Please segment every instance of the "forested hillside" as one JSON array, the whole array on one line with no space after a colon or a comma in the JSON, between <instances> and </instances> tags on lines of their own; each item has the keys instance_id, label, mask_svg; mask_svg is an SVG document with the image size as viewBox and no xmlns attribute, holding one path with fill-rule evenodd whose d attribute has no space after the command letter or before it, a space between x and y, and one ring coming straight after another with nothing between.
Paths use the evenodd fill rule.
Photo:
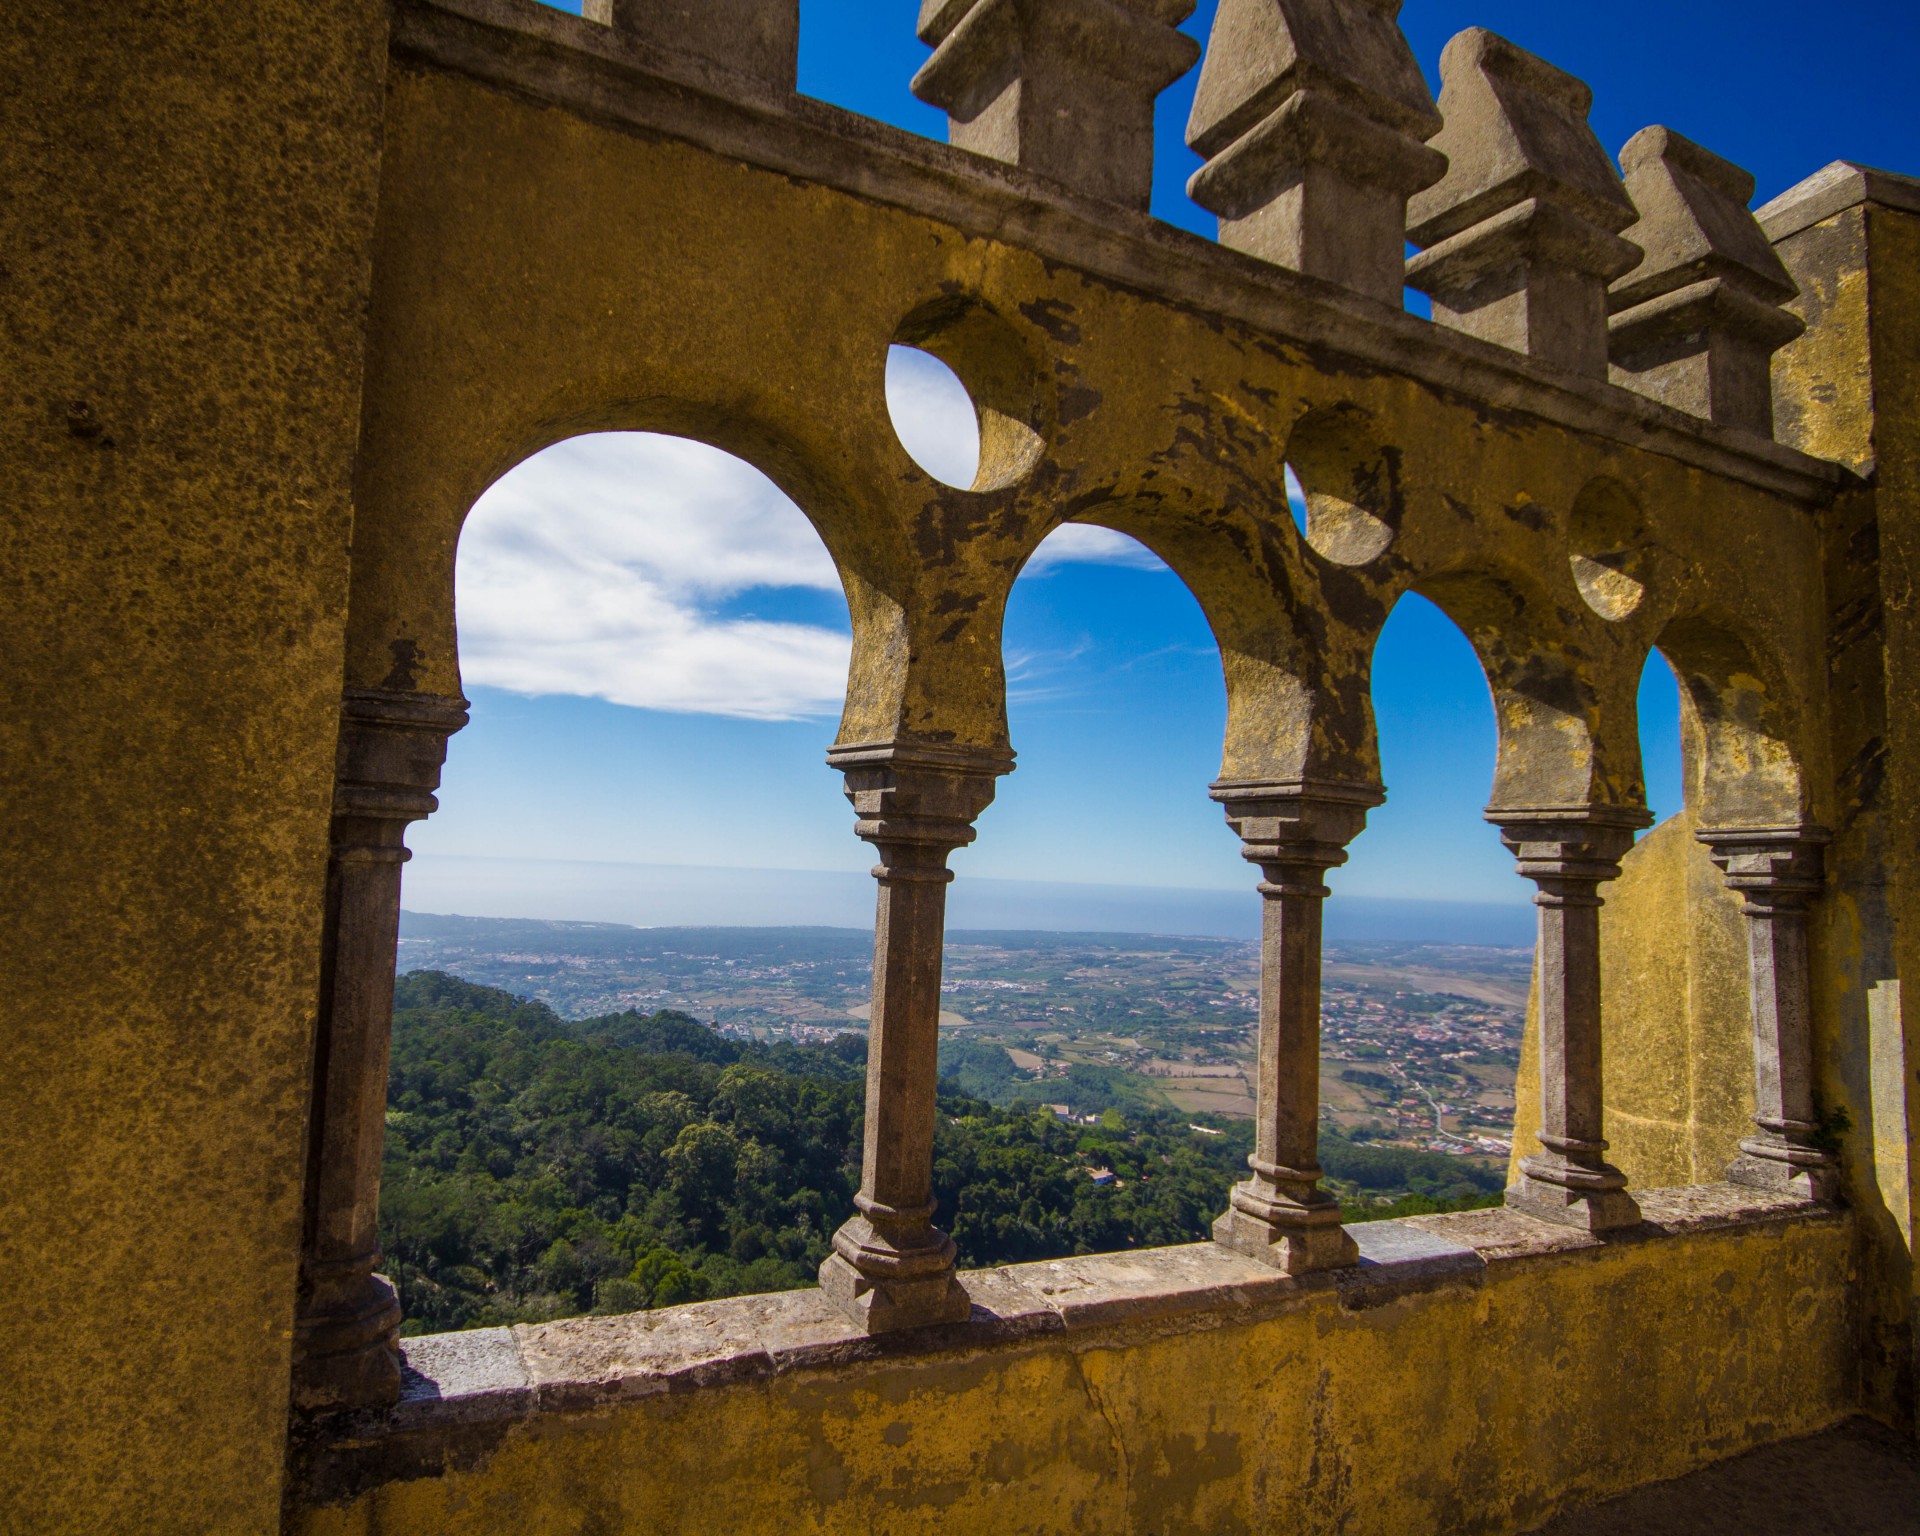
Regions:
<instances>
[{"instance_id":1,"label":"forested hillside","mask_svg":"<svg viewBox=\"0 0 1920 1536\"><path fill-rule=\"evenodd\" d=\"M415 1333L602 1311L617 1312L810 1284L857 1186L866 1041L850 1034L827 1046L756 1045L724 1038L686 1015L628 1013L564 1022L545 1006L435 972L415 972L398 979L381 1222L388 1263ZM1044 1108L994 1106L992 1062L962 1049L945 1054L935 1173L939 1218L956 1237L963 1267L1202 1239L1243 1167L1251 1128L1241 1121L1206 1136L1164 1110L1123 1102L1092 1124L1066 1124ZM1486 1175L1433 1156L1332 1141L1322 1146L1329 1173L1355 1190L1416 1191L1414 1208L1485 1200ZM1391 1213L1362 1198L1354 1214Z\"/></svg>"}]
</instances>

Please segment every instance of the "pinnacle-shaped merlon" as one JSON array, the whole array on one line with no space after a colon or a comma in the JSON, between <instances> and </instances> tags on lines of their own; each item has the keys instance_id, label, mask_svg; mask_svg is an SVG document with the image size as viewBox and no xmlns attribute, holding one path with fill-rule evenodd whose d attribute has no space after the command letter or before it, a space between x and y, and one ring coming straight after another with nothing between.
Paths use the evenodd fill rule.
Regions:
<instances>
[{"instance_id":1,"label":"pinnacle-shaped merlon","mask_svg":"<svg viewBox=\"0 0 1920 1536\"><path fill-rule=\"evenodd\" d=\"M583 0L582 15L661 51L692 56L708 66L749 78L780 92L796 90L799 29L799 0Z\"/></svg>"},{"instance_id":2,"label":"pinnacle-shaped merlon","mask_svg":"<svg viewBox=\"0 0 1920 1536\"><path fill-rule=\"evenodd\" d=\"M1578 79L1485 29L1470 29L1451 40L1441 57L1443 128L1432 144L1449 158L1446 177L1409 201L1409 239L1424 248L1407 266L1407 282L1433 296L1435 321L1590 377L1607 376L1606 285L1635 266L1641 252L1619 235L1637 216L1624 185L1588 123L1592 91Z\"/></svg>"},{"instance_id":3,"label":"pinnacle-shaped merlon","mask_svg":"<svg viewBox=\"0 0 1920 1536\"><path fill-rule=\"evenodd\" d=\"M923 0L917 34L936 50L912 81L914 95L948 112L950 141L958 147L1021 166L1089 195L1145 211L1152 192L1154 99L1196 63L1200 45L1177 29L1194 10L1195 0Z\"/></svg>"},{"instance_id":4,"label":"pinnacle-shaped merlon","mask_svg":"<svg viewBox=\"0 0 1920 1536\"><path fill-rule=\"evenodd\" d=\"M1784 308L1799 292L1749 208L1755 185L1752 175L1667 128L1655 126L1636 135L1622 151L1621 161L1640 220L1626 234L1645 253L1639 265L1616 281L1609 292L1613 381L1696 415L1764 436L1772 436L1771 355L1802 332L1803 323Z\"/></svg>"},{"instance_id":5,"label":"pinnacle-shaped merlon","mask_svg":"<svg viewBox=\"0 0 1920 1536\"><path fill-rule=\"evenodd\" d=\"M1407 197L1441 178L1446 160L1423 143L1441 129L1441 117L1397 21L1402 0L1222 0L1213 26L1187 132L1188 143L1209 160L1189 181L1189 195L1219 217L1221 242L1286 267L1338 283L1397 307L1402 299Z\"/></svg>"}]
</instances>

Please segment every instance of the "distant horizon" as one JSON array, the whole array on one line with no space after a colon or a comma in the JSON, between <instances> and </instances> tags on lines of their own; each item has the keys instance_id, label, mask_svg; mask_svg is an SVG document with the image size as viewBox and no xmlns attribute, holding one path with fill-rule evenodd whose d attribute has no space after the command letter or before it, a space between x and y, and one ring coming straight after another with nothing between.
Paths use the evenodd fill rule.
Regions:
<instances>
[{"instance_id":1,"label":"distant horizon","mask_svg":"<svg viewBox=\"0 0 1920 1536\"><path fill-rule=\"evenodd\" d=\"M401 914L403 926L409 921L500 923L537 923L555 928L614 929L637 933L658 934L719 931L870 936L871 927L815 923L728 924L720 923L642 925L601 920L477 916L473 914L425 912L403 907ZM1127 940L1155 940L1180 943L1238 944L1258 941L1220 936L1158 932L1039 929L949 928L945 932L948 941L999 936L1070 938L1092 943ZM1374 942L1443 945L1450 948L1525 949L1532 945L1472 944L1436 939L1370 941Z\"/></svg>"},{"instance_id":2,"label":"distant horizon","mask_svg":"<svg viewBox=\"0 0 1920 1536\"><path fill-rule=\"evenodd\" d=\"M604 923L640 929L696 927L812 927L872 931L876 884L865 870L743 868L598 860L521 859L441 854L417 856L405 869L402 904L411 914L513 921ZM961 877L948 890L948 932L980 931L1112 934L1246 941L1259 936L1261 904L1251 867L1243 888L1196 888ZM1525 949L1535 942L1532 903L1452 902L1336 894L1325 905L1326 941L1461 944Z\"/></svg>"}]
</instances>

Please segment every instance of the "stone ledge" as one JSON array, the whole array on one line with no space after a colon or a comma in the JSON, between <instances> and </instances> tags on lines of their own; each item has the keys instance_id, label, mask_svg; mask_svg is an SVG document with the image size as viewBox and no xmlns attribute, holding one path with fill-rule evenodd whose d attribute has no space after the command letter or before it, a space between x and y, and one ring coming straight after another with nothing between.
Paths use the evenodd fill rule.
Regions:
<instances>
[{"instance_id":1,"label":"stone ledge","mask_svg":"<svg viewBox=\"0 0 1920 1536\"><path fill-rule=\"evenodd\" d=\"M1640 1227L1599 1237L1502 1208L1359 1224L1351 1228L1362 1257L1354 1268L1291 1278L1210 1243L1069 1258L965 1273L974 1313L967 1323L874 1337L863 1334L816 1289L734 1298L633 1314L427 1336L406 1340L404 1397L391 1411L313 1423L308 1438L339 1452L418 1434L511 1423L534 1414L589 1410L665 1393L697 1391L862 1363L994 1350L1049 1337L1137 1327L1215 1327L1332 1297L1343 1310L1360 1311L1441 1286L1483 1284L1490 1266L1555 1258L1712 1230L1844 1219L1832 1209L1728 1184L1640 1192L1646 1222Z\"/></svg>"},{"instance_id":2,"label":"stone ledge","mask_svg":"<svg viewBox=\"0 0 1920 1536\"><path fill-rule=\"evenodd\" d=\"M1351 1317L1430 1293L1480 1288L1516 1267L1593 1262L1609 1250L1721 1232L1843 1222L1844 1212L1720 1183L1636 1194L1648 1219L1640 1227L1599 1237L1501 1208L1355 1225L1360 1262L1349 1269L1291 1278L1210 1243L1028 1263L962 1275L975 1305L967 1323L876 1337L864 1335L816 1290L727 1299L635 1314L429 1336L407 1340L403 1399L391 1410L297 1421L292 1439L289 1494L297 1504L320 1506L353 1499L375 1488L482 1467L514 1434L665 1398L791 1379L825 1380L851 1367L1020 1358L1042 1347L1121 1349L1171 1335L1221 1330L1318 1307Z\"/></svg>"}]
</instances>

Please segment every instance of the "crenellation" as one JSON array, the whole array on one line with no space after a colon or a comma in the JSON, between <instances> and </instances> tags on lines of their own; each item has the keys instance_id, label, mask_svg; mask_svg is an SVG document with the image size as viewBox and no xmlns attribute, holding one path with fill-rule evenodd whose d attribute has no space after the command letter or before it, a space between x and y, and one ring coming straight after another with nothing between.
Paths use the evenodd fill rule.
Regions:
<instances>
[{"instance_id":1,"label":"crenellation","mask_svg":"<svg viewBox=\"0 0 1920 1536\"><path fill-rule=\"evenodd\" d=\"M1400 0L1225 0L1216 16L1187 129L1188 144L1209 160L1188 182L1189 196L1219 217L1221 243L1398 307L1403 297L1407 198L1439 181L1446 168L1445 156L1424 146L1442 127L1442 119L1399 25Z\"/></svg>"},{"instance_id":2,"label":"crenellation","mask_svg":"<svg viewBox=\"0 0 1920 1536\"><path fill-rule=\"evenodd\" d=\"M1621 162L1639 217L1626 236L1644 252L1642 261L1609 289L1611 374L1614 382L1721 424L1767 437L1773 435L1772 355L1803 332L1804 324L1785 307L1799 292L1749 208L1755 186L1752 175L1670 130L1656 125L1634 136L1622 151Z\"/></svg>"},{"instance_id":3,"label":"crenellation","mask_svg":"<svg viewBox=\"0 0 1920 1536\"><path fill-rule=\"evenodd\" d=\"M918 31L935 51L913 79L913 93L948 113L950 141L959 148L1021 166L1093 197L1144 210L1152 191L1154 102L1160 93L1190 70L1201 54L1197 42L1176 29L1193 12L1195 0L923 0Z\"/></svg>"},{"instance_id":4,"label":"crenellation","mask_svg":"<svg viewBox=\"0 0 1920 1536\"><path fill-rule=\"evenodd\" d=\"M1635 210L1624 185L1587 121L1593 97L1585 83L1491 32L1472 28L1453 39L1442 54L1440 111L1446 123L1432 145L1449 159L1447 175L1409 203L1409 240L1423 248L1407 265L1407 282L1432 297L1436 321L1590 378L1607 372L1606 285L1634 268L1642 253L1619 234L1634 222Z\"/></svg>"}]
</instances>

